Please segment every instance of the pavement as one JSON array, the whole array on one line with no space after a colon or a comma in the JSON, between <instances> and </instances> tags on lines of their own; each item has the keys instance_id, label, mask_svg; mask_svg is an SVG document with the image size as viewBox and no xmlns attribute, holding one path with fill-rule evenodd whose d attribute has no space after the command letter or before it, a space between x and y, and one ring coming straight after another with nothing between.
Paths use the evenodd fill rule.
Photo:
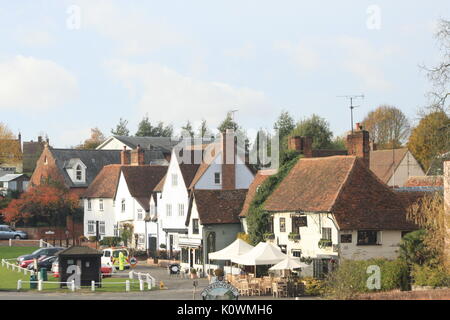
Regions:
<instances>
[{"instance_id":1,"label":"pavement","mask_svg":"<svg viewBox=\"0 0 450 320\"><path fill-rule=\"evenodd\" d=\"M184 278L179 276L169 276L167 269L159 267L142 264L138 264L134 270L135 272L150 273L157 281L157 286L161 280L167 289L163 289L150 291L136 292L113 292L109 293L101 292L94 293L90 292L74 292L60 293L38 292L15 292L17 291L4 292L0 291L0 300L126 300L201 300L200 292L208 285L208 279L198 279L198 285L194 292L193 280ZM273 296L257 296L255 297L240 297L239 300L273 300ZM127 278L129 270L117 273L117 277ZM312 300L318 298L310 297L302 297L296 299L305 300ZM294 298L287 298L290 300L294 300Z\"/></svg>"}]
</instances>

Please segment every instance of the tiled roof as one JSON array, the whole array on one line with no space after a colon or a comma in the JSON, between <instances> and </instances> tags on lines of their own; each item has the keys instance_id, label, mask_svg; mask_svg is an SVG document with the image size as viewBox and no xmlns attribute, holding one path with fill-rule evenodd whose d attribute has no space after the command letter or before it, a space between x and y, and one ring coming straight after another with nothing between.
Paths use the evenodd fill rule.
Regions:
<instances>
[{"instance_id":1,"label":"tiled roof","mask_svg":"<svg viewBox=\"0 0 450 320\"><path fill-rule=\"evenodd\" d=\"M365 229L406 230L414 229L415 225L406 221L406 210L403 202L363 164L363 160L352 156L336 156L323 158L306 158L300 159L283 181L279 185L264 204L266 210L273 212L328 212L334 215L340 230Z\"/></svg>"},{"instance_id":2,"label":"tiled roof","mask_svg":"<svg viewBox=\"0 0 450 320\"><path fill-rule=\"evenodd\" d=\"M159 183L155 186L154 191L155 192L162 192L164 184L167 174L158 182Z\"/></svg>"},{"instance_id":3,"label":"tiled roof","mask_svg":"<svg viewBox=\"0 0 450 320\"><path fill-rule=\"evenodd\" d=\"M227 224L240 223L239 216L248 190L244 189L238 190L193 190L193 198L196 204L199 216L200 223L204 225L207 224ZM190 217L192 205L190 208L187 219L188 223Z\"/></svg>"},{"instance_id":4,"label":"tiled roof","mask_svg":"<svg viewBox=\"0 0 450 320\"><path fill-rule=\"evenodd\" d=\"M119 180L121 169L121 165L106 165L101 171L90 185L84 194L84 198L114 198Z\"/></svg>"},{"instance_id":5,"label":"tiled roof","mask_svg":"<svg viewBox=\"0 0 450 320\"><path fill-rule=\"evenodd\" d=\"M82 255L97 255L101 256L102 252L98 250L85 246L72 246L57 253L57 255L61 257L61 256Z\"/></svg>"},{"instance_id":6,"label":"tiled roof","mask_svg":"<svg viewBox=\"0 0 450 320\"><path fill-rule=\"evenodd\" d=\"M171 151L175 145L176 145L180 142L177 140L173 140L169 137L149 137L127 136L118 136L114 135L113 137L124 143L132 149L135 149L139 144L143 148L147 150L158 150L167 153Z\"/></svg>"},{"instance_id":7,"label":"tiled roof","mask_svg":"<svg viewBox=\"0 0 450 320\"><path fill-rule=\"evenodd\" d=\"M412 176L407 180L403 186L406 187L439 187L443 186L443 176Z\"/></svg>"},{"instance_id":8,"label":"tiled roof","mask_svg":"<svg viewBox=\"0 0 450 320\"><path fill-rule=\"evenodd\" d=\"M276 170L262 170L258 171L253 181L249 187L243 207L241 212L239 216L242 218L246 217L251 203L253 200L257 192L258 188L267 178L276 173Z\"/></svg>"},{"instance_id":9,"label":"tiled roof","mask_svg":"<svg viewBox=\"0 0 450 320\"><path fill-rule=\"evenodd\" d=\"M405 156L408 150L407 148L398 148L400 149L380 150L370 151L370 168L376 175L380 179L385 183L388 183L392 176L394 171L395 171Z\"/></svg>"}]
</instances>

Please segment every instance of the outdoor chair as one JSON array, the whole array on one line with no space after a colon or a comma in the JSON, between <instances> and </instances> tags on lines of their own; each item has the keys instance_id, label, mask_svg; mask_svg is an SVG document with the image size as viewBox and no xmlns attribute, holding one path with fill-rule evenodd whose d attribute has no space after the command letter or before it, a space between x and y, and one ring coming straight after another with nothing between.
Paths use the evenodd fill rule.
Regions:
<instances>
[{"instance_id":1,"label":"outdoor chair","mask_svg":"<svg viewBox=\"0 0 450 320\"><path fill-rule=\"evenodd\" d=\"M240 294L246 296L250 296L251 294L251 293L248 282L246 281L240 281L238 286L238 290Z\"/></svg>"}]
</instances>

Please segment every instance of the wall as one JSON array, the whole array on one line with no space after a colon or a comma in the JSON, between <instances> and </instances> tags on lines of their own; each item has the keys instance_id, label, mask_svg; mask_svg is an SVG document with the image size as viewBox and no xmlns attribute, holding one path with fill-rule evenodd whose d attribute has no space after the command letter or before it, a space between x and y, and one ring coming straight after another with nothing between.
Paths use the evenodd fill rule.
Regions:
<instances>
[{"instance_id":1,"label":"wall","mask_svg":"<svg viewBox=\"0 0 450 320\"><path fill-rule=\"evenodd\" d=\"M125 144L122 142L114 138L113 139L102 147L101 150L123 150L123 148ZM128 146L127 149L130 149Z\"/></svg>"},{"instance_id":2,"label":"wall","mask_svg":"<svg viewBox=\"0 0 450 320\"><path fill-rule=\"evenodd\" d=\"M115 215L112 198L103 198L103 211L100 210L99 206L100 198L92 198L91 201L91 210L88 209L88 199L84 199L84 235L87 237L96 235L95 231L92 233L88 233L88 221L92 220L95 221L101 221L105 222L105 232L104 237L114 237L114 226L116 222Z\"/></svg>"},{"instance_id":3,"label":"wall","mask_svg":"<svg viewBox=\"0 0 450 320\"><path fill-rule=\"evenodd\" d=\"M83 234L83 223L72 223L71 219L68 217L66 227L17 227L17 229L27 232L28 236L28 239L32 240L47 239L49 243L52 239L61 239L65 240L67 236L71 239L74 237L77 239ZM47 235L44 233L50 230L56 233L53 235ZM69 233L66 237L66 231L69 231Z\"/></svg>"},{"instance_id":4,"label":"wall","mask_svg":"<svg viewBox=\"0 0 450 320\"><path fill-rule=\"evenodd\" d=\"M403 186L406 181L407 181L409 177L414 176L424 176L425 174L417 161L412 155L409 151L405 155L395 172L395 174L391 178L388 183L389 186Z\"/></svg>"},{"instance_id":5,"label":"wall","mask_svg":"<svg viewBox=\"0 0 450 320\"><path fill-rule=\"evenodd\" d=\"M33 185L40 185L42 178L47 179L50 177L52 181L57 181L61 183L65 184L64 178L62 174L56 165L55 160L53 156L48 148L44 148L44 150L41 155L38 161L37 160L36 168L29 182ZM44 162L47 157L47 163Z\"/></svg>"}]
</instances>

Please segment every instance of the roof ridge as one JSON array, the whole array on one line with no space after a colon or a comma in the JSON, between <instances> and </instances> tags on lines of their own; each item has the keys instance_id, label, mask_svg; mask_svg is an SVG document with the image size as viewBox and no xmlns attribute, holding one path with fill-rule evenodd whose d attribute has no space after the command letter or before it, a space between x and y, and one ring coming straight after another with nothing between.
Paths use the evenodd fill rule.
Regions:
<instances>
[{"instance_id":1,"label":"roof ridge","mask_svg":"<svg viewBox=\"0 0 450 320\"><path fill-rule=\"evenodd\" d=\"M356 156L350 156L353 157L353 162L344 179L344 181L339 188L338 192L337 192L335 197L332 202L332 204L330 208L330 211L333 211L335 205L337 200L343 191L344 187L347 185L350 176L356 166L357 160L358 160Z\"/></svg>"}]
</instances>

